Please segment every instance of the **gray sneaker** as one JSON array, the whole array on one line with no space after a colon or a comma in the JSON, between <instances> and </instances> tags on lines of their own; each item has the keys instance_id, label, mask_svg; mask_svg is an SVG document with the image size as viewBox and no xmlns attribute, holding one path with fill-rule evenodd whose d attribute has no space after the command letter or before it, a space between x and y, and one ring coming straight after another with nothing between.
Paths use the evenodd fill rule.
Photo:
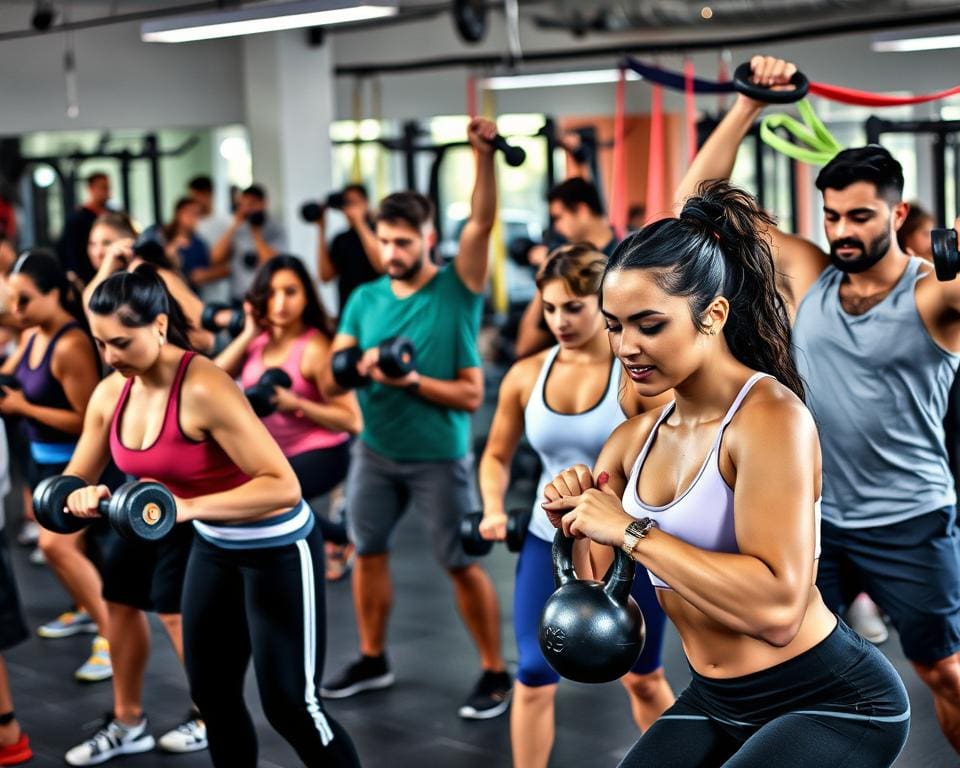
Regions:
<instances>
[{"instance_id":1,"label":"gray sneaker","mask_svg":"<svg viewBox=\"0 0 960 768\"><path fill-rule=\"evenodd\" d=\"M68 751L65 756L65 761L72 766L89 766L101 764L119 756L146 752L152 750L155 745L154 737L147 732L147 720L144 716L136 726L123 726L111 714L106 717L103 727L90 739Z\"/></svg>"}]
</instances>

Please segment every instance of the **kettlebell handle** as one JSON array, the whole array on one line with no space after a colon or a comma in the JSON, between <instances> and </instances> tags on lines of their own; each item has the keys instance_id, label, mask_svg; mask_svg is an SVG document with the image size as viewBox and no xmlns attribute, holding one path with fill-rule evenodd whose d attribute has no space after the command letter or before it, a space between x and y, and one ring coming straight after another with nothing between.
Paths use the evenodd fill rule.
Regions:
<instances>
[{"instance_id":1,"label":"kettlebell handle","mask_svg":"<svg viewBox=\"0 0 960 768\"><path fill-rule=\"evenodd\" d=\"M614 560L604 577L604 593L619 604L626 604L629 597L636 570L636 562L619 548L614 548ZM552 548L552 558L555 582L557 589L578 579L573 563L572 554L574 539L564 535L562 529L557 529Z\"/></svg>"}]
</instances>

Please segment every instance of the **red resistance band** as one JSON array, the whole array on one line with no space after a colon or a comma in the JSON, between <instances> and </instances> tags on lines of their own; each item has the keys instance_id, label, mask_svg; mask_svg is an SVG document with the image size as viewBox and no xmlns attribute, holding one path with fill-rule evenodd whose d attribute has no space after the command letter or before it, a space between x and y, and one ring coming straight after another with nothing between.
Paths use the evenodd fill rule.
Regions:
<instances>
[{"instance_id":1,"label":"red resistance band","mask_svg":"<svg viewBox=\"0 0 960 768\"><path fill-rule=\"evenodd\" d=\"M628 214L627 205L627 188L625 146L625 95L626 69L621 66L615 92L615 105L612 184L611 205L611 223L618 238L623 239L626 234Z\"/></svg>"},{"instance_id":2,"label":"red resistance band","mask_svg":"<svg viewBox=\"0 0 960 768\"><path fill-rule=\"evenodd\" d=\"M838 102L854 105L874 107L885 107L900 106L924 103L943 99L960 93L960 85L935 93L906 97L889 96L828 84L811 82L809 89L810 93Z\"/></svg>"},{"instance_id":3,"label":"red resistance band","mask_svg":"<svg viewBox=\"0 0 960 768\"><path fill-rule=\"evenodd\" d=\"M661 219L666 215L663 188L663 181L665 170L665 152L664 121L662 97L662 86L653 84L650 124L649 151L647 173L646 212L646 219L647 223Z\"/></svg>"}]
</instances>

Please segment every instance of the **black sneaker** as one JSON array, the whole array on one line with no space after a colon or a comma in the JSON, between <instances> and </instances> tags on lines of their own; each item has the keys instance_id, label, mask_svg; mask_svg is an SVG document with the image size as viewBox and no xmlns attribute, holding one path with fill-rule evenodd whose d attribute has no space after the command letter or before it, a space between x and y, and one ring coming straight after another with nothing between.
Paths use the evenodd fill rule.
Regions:
<instances>
[{"instance_id":1,"label":"black sneaker","mask_svg":"<svg viewBox=\"0 0 960 768\"><path fill-rule=\"evenodd\" d=\"M341 675L321 687L320 691L322 698L335 699L346 698L364 691L384 689L394 685L395 679L384 654L377 657L361 656L359 660L347 667Z\"/></svg>"},{"instance_id":2,"label":"black sneaker","mask_svg":"<svg viewBox=\"0 0 960 768\"><path fill-rule=\"evenodd\" d=\"M477 683L474 689L458 712L460 718L481 720L495 718L506 712L509 706L512 690L512 681L508 673L504 671L498 672L485 671Z\"/></svg>"}]
</instances>

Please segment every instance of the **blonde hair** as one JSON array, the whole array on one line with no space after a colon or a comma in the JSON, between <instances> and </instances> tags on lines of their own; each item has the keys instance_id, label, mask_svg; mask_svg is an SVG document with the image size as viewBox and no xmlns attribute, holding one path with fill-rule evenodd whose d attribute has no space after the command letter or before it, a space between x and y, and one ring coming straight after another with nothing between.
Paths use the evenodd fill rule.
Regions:
<instances>
[{"instance_id":1,"label":"blonde hair","mask_svg":"<svg viewBox=\"0 0 960 768\"><path fill-rule=\"evenodd\" d=\"M537 288L542 292L546 283L554 279L561 279L571 294L582 297L599 294L600 286L607 260L606 256L589 243L577 243L558 247L550 253L538 271L536 277Z\"/></svg>"}]
</instances>

